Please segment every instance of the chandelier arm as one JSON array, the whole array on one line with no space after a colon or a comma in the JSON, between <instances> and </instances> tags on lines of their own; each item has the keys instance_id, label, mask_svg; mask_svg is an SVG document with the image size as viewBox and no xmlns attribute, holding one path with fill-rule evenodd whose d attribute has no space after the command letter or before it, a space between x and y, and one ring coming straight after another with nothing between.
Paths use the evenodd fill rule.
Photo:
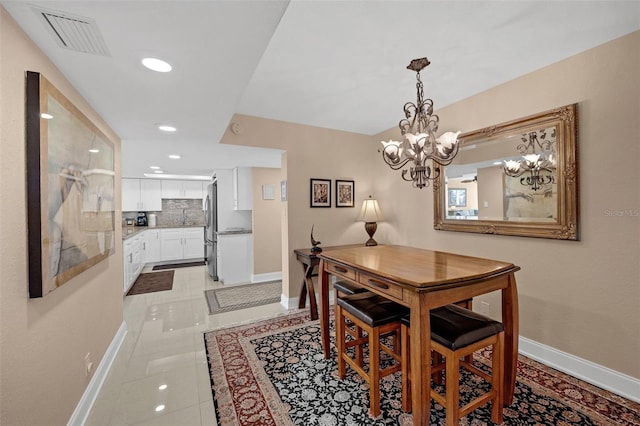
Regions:
<instances>
[{"instance_id":1,"label":"chandelier arm","mask_svg":"<svg viewBox=\"0 0 640 426\"><path fill-rule=\"evenodd\" d=\"M398 170L403 168L411 159L407 158L396 164L389 162L385 156L384 150L383 152L382 150L382 155L383 159L388 166L393 170Z\"/></svg>"}]
</instances>

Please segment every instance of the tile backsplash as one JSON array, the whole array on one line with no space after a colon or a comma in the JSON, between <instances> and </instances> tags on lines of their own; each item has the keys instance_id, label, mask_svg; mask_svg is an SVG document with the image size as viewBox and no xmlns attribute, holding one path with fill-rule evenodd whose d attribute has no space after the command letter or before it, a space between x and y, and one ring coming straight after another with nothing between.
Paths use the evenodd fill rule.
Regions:
<instances>
[{"instance_id":1,"label":"tile backsplash","mask_svg":"<svg viewBox=\"0 0 640 426\"><path fill-rule=\"evenodd\" d=\"M203 203L202 199L162 199L162 211L148 211L147 215L152 213L156 215L156 226L176 226L189 225L204 226L204 218ZM134 212L122 212L123 225L126 224L126 218L136 219L138 211Z\"/></svg>"}]
</instances>

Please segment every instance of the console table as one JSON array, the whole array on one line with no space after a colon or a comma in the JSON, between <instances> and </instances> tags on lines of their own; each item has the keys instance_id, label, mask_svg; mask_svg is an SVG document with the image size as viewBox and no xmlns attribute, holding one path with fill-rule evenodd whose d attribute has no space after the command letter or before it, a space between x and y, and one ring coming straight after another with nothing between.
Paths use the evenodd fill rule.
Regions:
<instances>
[{"instance_id":1,"label":"console table","mask_svg":"<svg viewBox=\"0 0 640 426\"><path fill-rule=\"evenodd\" d=\"M428 361L431 356L430 318L429 311L434 308L498 290L502 293L502 319L505 329L504 403L508 405L512 403L516 377L518 346L518 301L515 274L520 268L510 263L443 252L400 246L383 246L336 248L319 253L320 303L320 314L321 336L324 357L329 358L330 351L329 330L329 276L333 275L342 280L350 281L410 308L411 321L410 334L411 342L421 342L411 345L411 362L413 417L415 425L429 425L430 415L430 388L431 366Z\"/></svg>"},{"instance_id":2,"label":"console table","mask_svg":"<svg viewBox=\"0 0 640 426\"><path fill-rule=\"evenodd\" d=\"M303 249L295 249L294 252L296 254L297 260L301 262L304 273L304 277L300 291L298 308L300 309L305 308L307 295L309 295L310 312L311 320L315 320L318 319L318 314L316 296L314 288L313 277L318 276L318 273L313 271L315 271L320 262L320 258L318 257L322 252L318 253L313 253L310 248ZM358 245L332 246L322 248L323 252L331 250L349 247L360 247L363 245Z\"/></svg>"}]
</instances>

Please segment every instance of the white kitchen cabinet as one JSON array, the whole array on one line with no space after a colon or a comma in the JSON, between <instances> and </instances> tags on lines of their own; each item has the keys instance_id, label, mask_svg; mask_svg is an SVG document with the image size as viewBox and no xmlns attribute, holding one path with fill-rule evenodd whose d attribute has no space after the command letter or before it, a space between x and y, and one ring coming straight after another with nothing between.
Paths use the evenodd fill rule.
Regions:
<instances>
[{"instance_id":1,"label":"white kitchen cabinet","mask_svg":"<svg viewBox=\"0 0 640 426\"><path fill-rule=\"evenodd\" d=\"M161 247L160 251L161 257L161 261L169 261L193 259L204 259L204 227L197 227L195 228L169 228L160 230L160 241Z\"/></svg>"},{"instance_id":2,"label":"white kitchen cabinet","mask_svg":"<svg viewBox=\"0 0 640 426\"><path fill-rule=\"evenodd\" d=\"M228 234L218 235L218 271L219 279L225 285L231 285L251 282L251 278L253 270L253 240L251 232L241 234Z\"/></svg>"},{"instance_id":3,"label":"white kitchen cabinet","mask_svg":"<svg viewBox=\"0 0 640 426\"><path fill-rule=\"evenodd\" d=\"M197 258L204 259L204 228L188 228L184 230L184 259L192 259Z\"/></svg>"},{"instance_id":4,"label":"white kitchen cabinet","mask_svg":"<svg viewBox=\"0 0 640 426\"><path fill-rule=\"evenodd\" d=\"M233 168L233 176L232 180L233 184L233 206L234 210L252 210L253 187L252 184L252 168L244 167Z\"/></svg>"},{"instance_id":5,"label":"white kitchen cabinet","mask_svg":"<svg viewBox=\"0 0 640 426\"><path fill-rule=\"evenodd\" d=\"M203 182L199 181L179 180L167 180L162 182L162 198L169 199L200 199L204 198Z\"/></svg>"},{"instance_id":6,"label":"white kitchen cabinet","mask_svg":"<svg viewBox=\"0 0 640 426\"><path fill-rule=\"evenodd\" d=\"M161 180L151 179L142 179L122 178L122 211L162 211Z\"/></svg>"},{"instance_id":7,"label":"white kitchen cabinet","mask_svg":"<svg viewBox=\"0 0 640 426\"><path fill-rule=\"evenodd\" d=\"M123 288L125 295L140 274L144 266L145 260L145 246L144 233L141 233L123 241Z\"/></svg>"},{"instance_id":8,"label":"white kitchen cabinet","mask_svg":"<svg viewBox=\"0 0 640 426\"><path fill-rule=\"evenodd\" d=\"M161 261L161 254L160 233L160 229L149 229L144 232L145 238L145 263L153 263Z\"/></svg>"}]
</instances>

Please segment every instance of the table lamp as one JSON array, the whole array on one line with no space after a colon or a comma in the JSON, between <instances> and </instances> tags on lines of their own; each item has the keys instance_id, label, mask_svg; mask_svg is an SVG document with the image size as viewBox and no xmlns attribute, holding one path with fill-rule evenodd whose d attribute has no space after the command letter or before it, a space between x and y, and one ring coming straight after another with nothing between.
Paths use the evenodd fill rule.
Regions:
<instances>
[{"instance_id":1,"label":"table lamp","mask_svg":"<svg viewBox=\"0 0 640 426\"><path fill-rule=\"evenodd\" d=\"M376 246L378 243L372 238L377 229L377 223L384 219L378 203L376 199L372 199L370 195L369 198L363 202L361 211L358 220L365 222L365 229L369 236L369 240L364 244L367 246Z\"/></svg>"}]
</instances>

